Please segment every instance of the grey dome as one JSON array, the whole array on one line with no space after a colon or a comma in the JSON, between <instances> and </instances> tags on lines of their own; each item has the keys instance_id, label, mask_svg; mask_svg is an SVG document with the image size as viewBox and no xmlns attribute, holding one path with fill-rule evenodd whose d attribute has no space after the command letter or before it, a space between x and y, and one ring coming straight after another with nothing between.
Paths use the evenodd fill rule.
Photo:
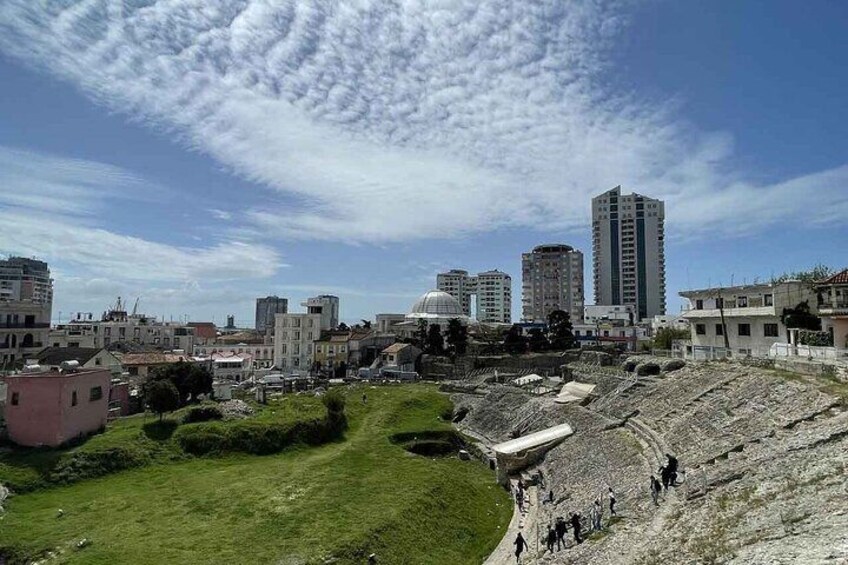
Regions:
<instances>
[{"instance_id":1,"label":"grey dome","mask_svg":"<svg viewBox=\"0 0 848 565\"><path fill-rule=\"evenodd\" d=\"M432 290L424 294L416 301L411 310L410 314L420 317L436 316L443 317L459 317L463 316L462 308L457 299L445 292L436 290Z\"/></svg>"}]
</instances>

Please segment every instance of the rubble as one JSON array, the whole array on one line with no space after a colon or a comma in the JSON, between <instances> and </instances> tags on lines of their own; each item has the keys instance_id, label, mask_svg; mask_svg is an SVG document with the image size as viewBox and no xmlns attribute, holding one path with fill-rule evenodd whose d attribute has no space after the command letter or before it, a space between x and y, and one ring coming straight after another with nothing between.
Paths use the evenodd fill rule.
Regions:
<instances>
[{"instance_id":1,"label":"rubble","mask_svg":"<svg viewBox=\"0 0 848 565\"><path fill-rule=\"evenodd\" d=\"M235 399L219 403L218 407L222 413L225 420L238 419L250 417L254 414L254 410L246 402L236 399Z\"/></svg>"}]
</instances>

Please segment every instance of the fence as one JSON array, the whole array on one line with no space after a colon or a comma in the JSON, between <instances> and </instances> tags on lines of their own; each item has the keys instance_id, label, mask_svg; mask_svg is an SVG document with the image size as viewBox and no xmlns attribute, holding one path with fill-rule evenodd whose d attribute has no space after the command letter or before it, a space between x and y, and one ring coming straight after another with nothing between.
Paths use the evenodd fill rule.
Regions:
<instances>
[{"instance_id":1,"label":"fence","mask_svg":"<svg viewBox=\"0 0 848 565\"><path fill-rule=\"evenodd\" d=\"M700 346L678 341L674 345L670 356L698 361L708 361L730 359L772 359L791 358L824 361L835 361L848 362L848 349L829 347L798 345L783 343L776 343L769 346L761 346L730 348L711 346Z\"/></svg>"}]
</instances>

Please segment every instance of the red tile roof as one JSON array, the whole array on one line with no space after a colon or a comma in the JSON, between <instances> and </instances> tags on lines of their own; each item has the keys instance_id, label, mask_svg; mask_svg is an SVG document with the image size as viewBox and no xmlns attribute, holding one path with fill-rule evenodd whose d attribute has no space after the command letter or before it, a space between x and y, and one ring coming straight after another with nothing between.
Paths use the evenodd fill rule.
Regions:
<instances>
[{"instance_id":1,"label":"red tile roof","mask_svg":"<svg viewBox=\"0 0 848 565\"><path fill-rule=\"evenodd\" d=\"M835 274L828 278L818 282L817 284L823 285L832 284L848 284L848 269L847 269Z\"/></svg>"}]
</instances>

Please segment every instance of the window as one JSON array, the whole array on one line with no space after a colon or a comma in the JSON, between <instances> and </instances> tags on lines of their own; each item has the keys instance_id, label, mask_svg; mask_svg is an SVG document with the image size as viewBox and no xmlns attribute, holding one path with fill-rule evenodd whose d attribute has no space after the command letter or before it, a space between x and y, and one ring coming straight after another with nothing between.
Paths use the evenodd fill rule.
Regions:
<instances>
[{"instance_id":1,"label":"window","mask_svg":"<svg viewBox=\"0 0 848 565\"><path fill-rule=\"evenodd\" d=\"M741 323L739 324L738 325L738 335L741 336L749 336L751 335L751 331L750 324L746 323Z\"/></svg>"},{"instance_id":2,"label":"window","mask_svg":"<svg viewBox=\"0 0 848 565\"><path fill-rule=\"evenodd\" d=\"M764 323L764 337L778 337L778 323Z\"/></svg>"},{"instance_id":3,"label":"window","mask_svg":"<svg viewBox=\"0 0 848 565\"><path fill-rule=\"evenodd\" d=\"M11 405L15 406L19 405L19 392L13 392L12 394L11 401Z\"/></svg>"},{"instance_id":4,"label":"window","mask_svg":"<svg viewBox=\"0 0 848 565\"><path fill-rule=\"evenodd\" d=\"M701 299L697 299L696 301L695 308L698 310L702 310L704 306L703 305L703 300Z\"/></svg>"},{"instance_id":5,"label":"window","mask_svg":"<svg viewBox=\"0 0 848 565\"><path fill-rule=\"evenodd\" d=\"M763 302L765 306L773 306L773 294L765 294L763 297Z\"/></svg>"},{"instance_id":6,"label":"window","mask_svg":"<svg viewBox=\"0 0 848 565\"><path fill-rule=\"evenodd\" d=\"M77 391L72 391L71 407L72 406L76 406L78 403Z\"/></svg>"},{"instance_id":7,"label":"window","mask_svg":"<svg viewBox=\"0 0 848 565\"><path fill-rule=\"evenodd\" d=\"M724 332L723 333L723 328L722 324L716 324L715 329L715 334L718 336L722 336Z\"/></svg>"},{"instance_id":8,"label":"window","mask_svg":"<svg viewBox=\"0 0 848 565\"><path fill-rule=\"evenodd\" d=\"M95 358L95 364L96 366L100 366L102 362L100 358L98 357L99 358Z\"/></svg>"},{"instance_id":9,"label":"window","mask_svg":"<svg viewBox=\"0 0 848 565\"><path fill-rule=\"evenodd\" d=\"M705 335L706 333L706 328L705 324L696 324L695 328L696 330L696 334L699 335Z\"/></svg>"},{"instance_id":10,"label":"window","mask_svg":"<svg viewBox=\"0 0 848 565\"><path fill-rule=\"evenodd\" d=\"M737 307L742 308L748 307L748 303L747 296L738 296L737 299Z\"/></svg>"},{"instance_id":11,"label":"window","mask_svg":"<svg viewBox=\"0 0 848 565\"><path fill-rule=\"evenodd\" d=\"M90 389L90 401L95 401L100 400L103 396L102 386L97 386Z\"/></svg>"}]
</instances>

